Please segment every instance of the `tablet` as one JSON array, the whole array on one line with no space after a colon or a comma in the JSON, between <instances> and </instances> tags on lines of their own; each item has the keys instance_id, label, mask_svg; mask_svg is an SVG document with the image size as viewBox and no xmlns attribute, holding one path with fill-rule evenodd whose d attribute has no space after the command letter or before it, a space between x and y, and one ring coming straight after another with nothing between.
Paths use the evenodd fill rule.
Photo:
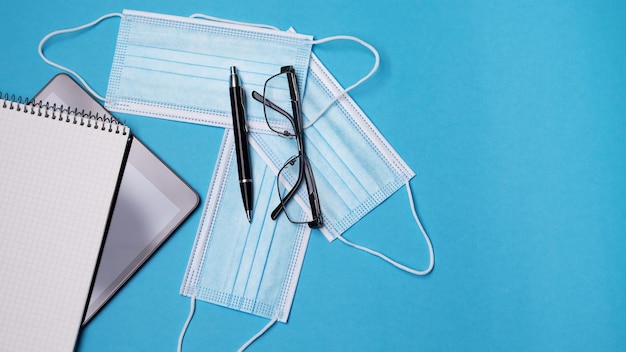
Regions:
<instances>
[{"instance_id":1,"label":"tablet","mask_svg":"<svg viewBox=\"0 0 626 352\"><path fill-rule=\"evenodd\" d=\"M110 225L109 231L107 235L83 325L87 323L191 213L197 207L199 200L198 194L142 143L135 134L121 182ZM58 74L37 94L34 100L66 107L95 114L112 116L102 105L69 76L65 74Z\"/></svg>"}]
</instances>

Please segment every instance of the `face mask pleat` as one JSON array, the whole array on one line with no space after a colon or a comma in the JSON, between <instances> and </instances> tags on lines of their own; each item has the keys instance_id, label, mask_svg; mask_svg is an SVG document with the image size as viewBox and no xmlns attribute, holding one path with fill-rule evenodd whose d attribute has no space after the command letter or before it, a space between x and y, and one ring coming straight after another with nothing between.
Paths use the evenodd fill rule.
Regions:
<instances>
[{"instance_id":1,"label":"face mask pleat","mask_svg":"<svg viewBox=\"0 0 626 352\"><path fill-rule=\"evenodd\" d=\"M274 221L270 219L271 210L279 202L274 174L257 154L251 150L252 173L255 177L254 188L254 213L250 225L245 217L239 198L230 195L239 194L239 189L232 131L227 131L220 150L220 155L205 207L204 221L199 228L181 292L190 296L196 291L196 298L267 318L278 318L282 323L286 321L310 232L309 226L293 224L283 217Z\"/></svg>"},{"instance_id":2,"label":"face mask pleat","mask_svg":"<svg viewBox=\"0 0 626 352\"><path fill-rule=\"evenodd\" d=\"M237 66L242 81L246 89L246 101L253 102L251 91L261 89L266 79L285 65L294 65L300 84L300 90L304 93L308 65L312 43L311 36L234 24L126 10L122 19L105 104L110 111L130 113L225 127L231 127L229 99L223 99L224 93L228 91L228 79L230 66ZM265 123L261 104L247 104L247 116L251 130L270 133Z\"/></svg>"},{"instance_id":3,"label":"face mask pleat","mask_svg":"<svg viewBox=\"0 0 626 352\"><path fill-rule=\"evenodd\" d=\"M331 240L337 237L401 187L414 175L413 171L407 166L369 120L348 96L336 101L313 125L305 129L306 150L315 174L324 223L321 230ZM329 73L313 55L311 60L303 103L304 120L319 111L320 106L326 106L340 91L339 86ZM261 152L276 169L289 157L289 146L282 142L279 137L262 134L252 134L252 138L259 144ZM300 192L300 205L307 207L305 192Z\"/></svg>"}]
</instances>

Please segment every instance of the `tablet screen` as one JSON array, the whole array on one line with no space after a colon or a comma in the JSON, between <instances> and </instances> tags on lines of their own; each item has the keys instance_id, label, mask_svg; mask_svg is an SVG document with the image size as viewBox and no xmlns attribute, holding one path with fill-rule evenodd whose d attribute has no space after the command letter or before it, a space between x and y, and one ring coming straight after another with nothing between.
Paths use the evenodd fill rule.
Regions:
<instances>
[{"instance_id":1,"label":"tablet screen","mask_svg":"<svg viewBox=\"0 0 626 352\"><path fill-rule=\"evenodd\" d=\"M198 206L199 196L178 176L153 153L135 136L130 150L101 258L90 299L84 324L88 322L100 309L189 215ZM67 74L58 74L36 95L35 100L79 110L89 111L93 114L113 116Z\"/></svg>"}]
</instances>

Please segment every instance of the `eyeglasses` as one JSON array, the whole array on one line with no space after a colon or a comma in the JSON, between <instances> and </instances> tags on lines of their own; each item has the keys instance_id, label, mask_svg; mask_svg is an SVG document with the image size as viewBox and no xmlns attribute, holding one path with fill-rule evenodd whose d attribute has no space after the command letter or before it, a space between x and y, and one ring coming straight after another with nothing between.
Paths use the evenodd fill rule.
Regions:
<instances>
[{"instance_id":1,"label":"eyeglasses","mask_svg":"<svg viewBox=\"0 0 626 352\"><path fill-rule=\"evenodd\" d=\"M288 159L279 171L277 177L277 186L280 202L270 215L274 221L283 211L291 223L307 224L312 228L322 227L322 220L318 194L310 162L305 152L303 130L302 110L297 78L293 66L283 66L278 74L272 76L265 82L262 95L253 90L253 98L263 104L265 120L270 129L281 136L296 139L297 153ZM306 185L310 209L302 209L294 202L289 202L297 192L304 179ZM287 113L281 106L285 107L291 105L292 114Z\"/></svg>"}]
</instances>

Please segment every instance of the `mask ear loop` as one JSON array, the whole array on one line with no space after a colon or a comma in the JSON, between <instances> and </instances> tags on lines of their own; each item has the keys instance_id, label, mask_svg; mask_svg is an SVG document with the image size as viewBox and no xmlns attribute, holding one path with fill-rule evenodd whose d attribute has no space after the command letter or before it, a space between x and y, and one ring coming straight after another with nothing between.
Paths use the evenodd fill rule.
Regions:
<instances>
[{"instance_id":1,"label":"mask ear loop","mask_svg":"<svg viewBox=\"0 0 626 352\"><path fill-rule=\"evenodd\" d=\"M177 352L182 352L182 346L184 337L192 319L195 311L196 296L196 292L194 291L190 298L190 310L187 318L179 336L177 348Z\"/></svg>"},{"instance_id":2,"label":"mask ear loop","mask_svg":"<svg viewBox=\"0 0 626 352\"><path fill-rule=\"evenodd\" d=\"M273 318L272 320L256 334L245 343L238 349L238 352L242 352L246 349L253 343L268 330L279 320L277 318Z\"/></svg>"},{"instance_id":3,"label":"mask ear loop","mask_svg":"<svg viewBox=\"0 0 626 352\"><path fill-rule=\"evenodd\" d=\"M96 93L79 74L72 70L68 68L58 64L50 60L45 56L43 52L43 48L46 42L51 38L58 35L63 34L81 31L82 30L96 25L106 19L113 17L118 17L122 18L124 14L118 13L111 13L101 17L94 21L74 28L65 29L54 31L45 36L40 42L38 48L38 52L43 61L52 66L56 68L66 72L70 74L80 81L83 85L93 96L104 102L105 98Z\"/></svg>"},{"instance_id":4,"label":"mask ear loop","mask_svg":"<svg viewBox=\"0 0 626 352\"><path fill-rule=\"evenodd\" d=\"M333 104L343 97L350 91L360 85L372 76L378 69L380 62L380 56L377 50L370 44L356 37L342 35L340 36L334 36L312 41L313 44L320 44L336 40L347 40L356 42L362 45L371 51L375 58L375 62L370 72L355 83L342 91L336 96L319 112L311 119L309 123L304 126L305 129L313 125Z\"/></svg>"},{"instance_id":5,"label":"mask ear loop","mask_svg":"<svg viewBox=\"0 0 626 352\"><path fill-rule=\"evenodd\" d=\"M179 336L177 348L177 352L182 352L182 346L185 334L195 313L196 293L195 291L190 298L190 308L188 316L182 328ZM238 352L242 352L246 349L273 326L278 320L278 318L274 318L266 325L238 349Z\"/></svg>"},{"instance_id":6,"label":"mask ear loop","mask_svg":"<svg viewBox=\"0 0 626 352\"><path fill-rule=\"evenodd\" d=\"M406 185L410 205L415 220L427 244L429 252L429 266L424 270L417 270L401 264L381 253L360 245L351 242L347 240L340 235L337 238L346 244L353 247L378 257L393 265L394 266L411 274L420 276L425 275L431 272L434 266L434 253L431 241L420 221L416 211L412 194L409 182L407 180Z\"/></svg>"}]
</instances>

